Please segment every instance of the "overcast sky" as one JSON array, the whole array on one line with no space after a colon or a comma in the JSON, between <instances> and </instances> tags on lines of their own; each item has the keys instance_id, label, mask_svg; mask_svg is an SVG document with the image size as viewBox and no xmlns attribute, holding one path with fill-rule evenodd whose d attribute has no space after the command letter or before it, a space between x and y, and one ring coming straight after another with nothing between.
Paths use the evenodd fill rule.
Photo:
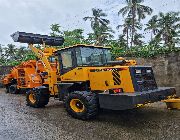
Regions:
<instances>
[{"instance_id":1,"label":"overcast sky","mask_svg":"<svg viewBox=\"0 0 180 140\"><path fill-rule=\"evenodd\" d=\"M71 30L76 28L80 28L84 29L86 34L91 31L89 22L86 22L82 20L83 17L91 15L91 8L100 8L104 10L108 15L108 17L111 21L111 26L115 29L118 24L122 23L122 17L117 17L117 13L120 8L124 6L124 0L0 0L0 43L5 45L13 42L10 36L13 32L20 31L29 32L43 34L49 34L50 32L49 28L51 24L56 23L60 24L63 30ZM173 11L180 11L180 0L145 0L144 5L147 5L154 9L153 14L157 14L160 11L164 12ZM147 17L147 20L151 17ZM146 21L142 21L145 23ZM118 32L115 33L118 34Z\"/></svg>"}]
</instances>

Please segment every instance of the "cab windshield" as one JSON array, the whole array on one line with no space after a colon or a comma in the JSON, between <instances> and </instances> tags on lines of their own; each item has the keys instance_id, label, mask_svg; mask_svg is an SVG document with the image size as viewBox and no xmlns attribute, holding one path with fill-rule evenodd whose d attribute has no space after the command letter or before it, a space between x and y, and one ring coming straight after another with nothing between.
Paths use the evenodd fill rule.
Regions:
<instances>
[{"instance_id":1,"label":"cab windshield","mask_svg":"<svg viewBox=\"0 0 180 140\"><path fill-rule=\"evenodd\" d=\"M77 65L80 66L100 66L108 62L109 61L111 61L111 54L109 49L101 48L86 47L82 47L77 50L76 51Z\"/></svg>"}]
</instances>

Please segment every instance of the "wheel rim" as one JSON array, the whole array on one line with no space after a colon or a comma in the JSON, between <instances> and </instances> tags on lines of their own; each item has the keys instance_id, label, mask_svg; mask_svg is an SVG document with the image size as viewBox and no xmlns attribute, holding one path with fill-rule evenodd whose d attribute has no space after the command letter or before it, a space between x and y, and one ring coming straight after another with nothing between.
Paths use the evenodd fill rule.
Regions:
<instances>
[{"instance_id":1,"label":"wheel rim","mask_svg":"<svg viewBox=\"0 0 180 140\"><path fill-rule=\"evenodd\" d=\"M36 99L33 93L31 92L29 96L29 101L34 104L36 101Z\"/></svg>"},{"instance_id":2,"label":"wheel rim","mask_svg":"<svg viewBox=\"0 0 180 140\"><path fill-rule=\"evenodd\" d=\"M85 109L85 107L81 100L77 99L72 99L70 102L70 106L73 111L77 113L80 113L84 111Z\"/></svg>"}]
</instances>

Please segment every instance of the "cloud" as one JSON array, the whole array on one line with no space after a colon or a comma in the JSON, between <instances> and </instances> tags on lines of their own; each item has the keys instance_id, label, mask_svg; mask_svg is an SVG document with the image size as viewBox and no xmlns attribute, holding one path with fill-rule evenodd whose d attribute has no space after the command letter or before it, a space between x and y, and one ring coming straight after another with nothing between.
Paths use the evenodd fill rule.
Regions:
<instances>
[{"instance_id":1,"label":"cloud","mask_svg":"<svg viewBox=\"0 0 180 140\"><path fill-rule=\"evenodd\" d=\"M49 28L52 23L59 23L64 29L83 28L90 31L90 27L81 19L85 16L91 14L91 10L95 5L95 0L50 0L15 0L0 0L0 33L1 31L0 43L4 44L11 43L12 43L12 41L9 35L18 30L19 31L31 32L36 33L47 34L50 32ZM89 27L88 29L86 28Z\"/></svg>"},{"instance_id":2,"label":"cloud","mask_svg":"<svg viewBox=\"0 0 180 140\"><path fill-rule=\"evenodd\" d=\"M90 23L82 20L83 17L90 15L92 15L91 11L92 7L101 8L108 14L108 18L111 20L111 24L114 30L117 25L123 22L122 17L118 17L117 13L120 8L124 6L125 2L122 0L121 1L117 0L0 0L0 44L14 43L11 38L10 35L16 31L22 31L36 33L45 34L49 34L50 30L49 29L51 24L55 23L59 23L62 27L63 30L70 29L80 28L84 29L86 33L91 31ZM145 4L155 9L154 12L156 14L161 10L164 12L174 10L178 11L180 8L180 0L145 0Z\"/></svg>"}]
</instances>

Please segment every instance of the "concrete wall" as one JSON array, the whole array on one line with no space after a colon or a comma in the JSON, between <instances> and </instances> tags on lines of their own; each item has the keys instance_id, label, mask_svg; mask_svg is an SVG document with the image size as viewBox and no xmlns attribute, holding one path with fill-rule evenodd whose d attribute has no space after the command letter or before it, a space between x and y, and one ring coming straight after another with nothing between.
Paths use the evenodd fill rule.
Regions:
<instances>
[{"instance_id":1,"label":"concrete wall","mask_svg":"<svg viewBox=\"0 0 180 140\"><path fill-rule=\"evenodd\" d=\"M1 81L4 75L9 73L12 67L13 66L0 66L0 87L1 89L2 85Z\"/></svg>"},{"instance_id":2,"label":"concrete wall","mask_svg":"<svg viewBox=\"0 0 180 140\"><path fill-rule=\"evenodd\" d=\"M166 55L164 55L153 58L144 58L146 59L138 58L127 58L130 59L135 59L139 65L149 65L153 67L154 72L158 86L172 86L176 88L177 95L180 96L180 52L175 52L177 53L173 53Z\"/></svg>"}]
</instances>

